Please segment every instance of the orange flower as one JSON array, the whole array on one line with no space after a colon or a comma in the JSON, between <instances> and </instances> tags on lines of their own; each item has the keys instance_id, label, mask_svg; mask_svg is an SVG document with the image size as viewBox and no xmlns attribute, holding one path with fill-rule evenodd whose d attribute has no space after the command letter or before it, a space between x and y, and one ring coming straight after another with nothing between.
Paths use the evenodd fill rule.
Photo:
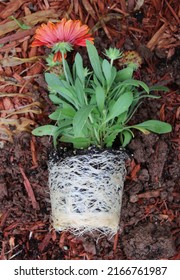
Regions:
<instances>
[{"instance_id":1,"label":"orange flower","mask_svg":"<svg viewBox=\"0 0 180 280\"><path fill-rule=\"evenodd\" d=\"M94 38L93 38L89 32L89 28L87 25L83 25L80 20L66 20L64 17L60 22L56 23L49 22L46 24L42 24L36 31L36 33L34 37L34 40L31 46L33 47L38 46L47 46L48 48L52 48L53 52L55 53L54 58L55 62L56 60L61 61L62 59L62 54L66 56L67 51L71 51L73 46L86 46L86 40L88 40L93 43Z\"/></svg>"}]
</instances>

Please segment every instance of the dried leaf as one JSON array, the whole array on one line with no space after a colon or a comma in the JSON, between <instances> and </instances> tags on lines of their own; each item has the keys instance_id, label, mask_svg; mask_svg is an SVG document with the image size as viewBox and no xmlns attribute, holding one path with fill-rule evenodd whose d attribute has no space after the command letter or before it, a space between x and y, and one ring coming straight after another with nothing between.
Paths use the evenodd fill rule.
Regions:
<instances>
[{"instance_id":1,"label":"dried leaf","mask_svg":"<svg viewBox=\"0 0 180 280\"><path fill-rule=\"evenodd\" d=\"M36 114L41 114L42 112L42 110L40 109L42 106L40 102L34 102L32 103L18 108L14 108L13 106L13 109L5 110L1 110L1 113L4 113L9 114L5 117L7 118L15 114L19 114L30 113L30 112Z\"/></svg>"},{"instance_id":2,"label":"dried leaf","mask_svg":"<svg viewBox=\"0 0 180 280\"><path fill-rule=\"evenodd\" d=\"M17 133L23 131L31 132L30 131L32 130L32 126L35 126L36 122L32 120L27 118L22 117L18 119L12 119L0 118L0 128L3 134L4 133L13 140L12 139L12 135L13 133ZM11 130L8 128L9 124L12 128L13 127Z\"/></svg>"},{"instance_id":3,"label":"dried leaf","mask_svg":"<svg viewBox=\"0 0 180 280\"><path fill-rule=\"evenodd\" d=\"M42 57L38 56L34 56L36 57L25 58L13 57L9 57L5 58L0 61L0 65L3 67L11 67L23 64L24 63L33 63L37 61Z\"/></svg>"},{"instance_id":4,"label":"dried leaf","mask_svg":"<svg viewBox=\"0 0 180 280\"><path fill-rule=\"evenodd\" d=\"M33 94L30 92L24 93L26 94L15 93L1 92L0 93L0 97L21 97L26 99L30 99L28 98L32 99L33 98Z\"/></svg>"}]
</instances>

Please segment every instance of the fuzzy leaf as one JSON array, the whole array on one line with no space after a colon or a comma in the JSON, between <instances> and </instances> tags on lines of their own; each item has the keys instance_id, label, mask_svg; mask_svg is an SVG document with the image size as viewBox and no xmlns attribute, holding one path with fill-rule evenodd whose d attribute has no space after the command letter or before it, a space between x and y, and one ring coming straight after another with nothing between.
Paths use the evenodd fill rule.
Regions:
<instances>
[{"instance_id":1,"label":"fuzzy leaf","mask_svg":"<svg viewBox=\"0 0 180 280\"><path fill-rule=\"evenodd\" d=\"M127 92L125 93L118 98L118 99L111 108L108 116L107 117L106 122L107 122L112 119L118 116L128 110L133 101L133 96L132 92Z\"/></svg>"},{"instance_id":2,"label":"fuzzy leaf","mask_svg":"<svg viewBox=\"0 0 180 280\"><path fill-rule=\"evenodd\" d=\"M61 108L57 108L54 112L49 115L49 118L53 120L55 120L55 121L60 119L61 112Z\"/></svg>"},{"instance_id":3,"label":"fuzzy leaf","mask_svg":"<svg viewBox=\"0 0 180 280\"><path fill-rule=\"evenodd\" d=\"M63 108L61 109L61 113L64 118L73 118L76 112L70 105L69 107Z\"/></svg>"},{"instance_id":4,"label":"fuzzy leaf","mask_svg":"<svg viewBox=\"0 0 180 280\"><path fill-rule=\"evenodd\" d=\"M149 88L144 82L137 80L131 79L129 79L127 80L123 82L122 81L122 85L129 86L134 86L138 87L141 86L148 94L149 92Z\"/></svg>"},{"instance_id":5,"label":"fuzzy leaf","mask_svg":"<svg viewBox=\"0 0 180 280\"><path fill-rule=\"evenodd\" d=\"M98 87L97 86L95 90L96 98L97 105L98 107L100 112L102 112L104 107L105 97L105 93L103 88L99 86Z\"/></svg>"},{"instance_id":6,"label":"fuzzy leaf","mask_svg":"<svg viewBox=\"0 0 180 280\"><path fill-rule=\"evenodd\" d=\"M53 125L45 125L43 126L42 126L35 128L32 132L33 135L38 136L47 136L45 135L53 136L57 131L58 129L59 128Z\"/></svg>"},{"instance_id":7,"label":"fuzzy leaf","mask_svg":"<svg viewBox=\"0 0 180 280\"><path fill-rule=\"evenodd\" d=\"M73 119L73 123L74 133L75 137L81 137L82 135L82 131L85 124L88 118L90 113L94 107L94 105L89 105L85 106L78 110L75 115Z\"/></svg>"},{"instance_id":8,"label":"fuzzy leaf","mask_svg":"<svg viewBox=\"0 0 180 280\"><path fill-rule=\"evenodd\" d=\"M160 134L167 133L171 132L172 130L172 126L169 124L168 123L157 120L150 120L146 121L142 123L132 126L132 128L135 128L141 130L149 131Z\"/></svg>"},{"instance_id":9,"label":"fuzzy leaf","mask_svg":"<svg viewBox=\"0 0 180 280\"><path fill-rule=\"evenodd\" d=\"M116 124L112 126L108 129L107 134L104 140L105 143L107 147L112 147L113 143L118 135L118 134L122 132L124 128L121 124Z\"/></svg>"},{"instance_id":10,"label":"fuzzy leaf","mask_svg":"<svg viewBox=\"0 0 180 280\"><path fill-rule=\"evenodd\" d=\"M116 78L119 83L119 81L122 82L128 79L131 79L133 75L134 70L132 66L131 68L130 66L128 67L118 71L117 74Z\"/></svg>"},{"instance_id":11,"label":"fuzzy leaf","mask_svg":"<svg viewBox=\"0 0 180 280\"><path fill-rule=\"evenodd\" d=\"M101 67L101 65L98 53L96 49L92 43L90 43L87 39L86 43L88 54L91 64L92 67L95 74L101 83L104 84L104 79Z\"/></svg>"},{"instance_id":12,"label":"fuzzy leaf","mask_svg":"<svg viewBox=\"0 0 180 280\"><path fill-rule=\"evenodd\" d=\"M53 94L49 94L49 99L55 104L61 104L62 102L62 101L57 95Z\"/></svg>"},{"instance_id":13,"label":"fuzzy leaf","mask_svg":"<svg viewBox=\"0 0 180 280\"><path fill-rule=\"evenodd\" d=\"M66 130L68 126L68 129L72 124L72 119L68 120L70 119L67 119L59 121L58 126L59 132L58 130L59 134L63 135L62 134L64 130L63 131L61 130L65 128Z\"/></svg>"},{"instance_id":14,"label":"fuzzy leaf","mask_svg":"<svg viewBox=\"0 0 180 280\"><path fill-rule=\"evenodd\" d=\"M124 147L129 144L133 136L132 132L131 132L128 130L124 130L124 132L123 130L121 134L123 137L123 141L122 146Z\"/></svg>"},{"instance_id":15,"label":"fuzzy leaf","mask_svg":"<svg viewBox=\"0 0 180 280\"><path fill-rule=\"evenodd\" d=\"M75 57L75 63L77 76L78 76L82 84L83 86L84 84L85 79L84 72L83 63L81 55L78 53L77 53Z\"/></svg>"},{"instance_id":16,"label":"fuzzy leaf","mask_svg":"<svg viewBox=\"0 0 180 280\"><path fill-rule=\"evenodd\" d=\"M79 78L76 78L75 83L74 91L76 91L77 99L78 97L79 104L81 104L81 106L85 105L85 95L83 86Z\"/></svg>"},{"instance_id":17,"label":"fuzzy leaf","mask_svg":"<svg viewBox=\"0 0 180 280\"><path fill-rule=\"evenodd\" d=\"M61 81L57 75L48 73L45 73L45 79L47 83L50 90L51 91L57 93L58 93L67 101L74 105L76 103L73 95L71 91L64 87L63 81Z\"/></svg>"},{"instance_id":18,"label":"fuzzy leaf","mask_svg":"<svg viewBox=\"0 0 180 280\"><path fill-rule=\"evenodd\" d=\"M107 84L109 85L111 80L111 73L112 67L109 62L105 59L104 59L102 63L102 68L104 75L106 79Z\"/></svg>"},{"instance_id":19,"label":"fuzzy leaf","mask_svg":"<svg viewBox=\"0 0 180 280\"><path fill-rule=\"evenodd\" d=\"M169 88L165 86L159 85L155 85L150 87L150 91L161 91L168 92L169 90Z\"/></svg>"},{"instance_id":20,"label":"fuzzy leaf","mask_svg":"<svg viewBox=\"0 0 180 280\"><path fill-rule=\"evenodd\" d=\"M142 99L143 98L147 98L158 99L162 97L158 96L157 96L149 94L148 95L146 94L147 95L142 95L138 96L138 95L134 97L134 101L138 100L136 101L138 101Z\"/></svg>"},{"instance_id":21,"label":"fuzzy leaf","mask_svg":"<svg viewBox=\"0 0 180 280\"><path fill-rule=\"evenodd\" d=\"M118 130L115 131L107 136L104 141L106 145L106 147L112 147L113 143L115 140L117 136L120 131Z\"/></svg>"},{"instance_id":22,"label":"fuzzy leaf","mask_svg":"<svg viewBox=\"0 0 180 280\"><path fill-rule=\"evenodd\" d=\"M58 87L63 85L58 76L52 73L45 73L45 79L47 83L50 88L50 89L52 88L56 93L58 88Z\"/></svg>"},{"instance_id":23,"label":"fuzzy leaf","mask_svg":"<svg viewBox=\"0 0 180 280\"><path fill-rule=\"evenodd\" d=\"M77 149L86 148L90 146L90 140L86 138L82 137L74 137L63 135L60 139L61 142L68 143L72 143L74 147L75 148Z\"/></svg>"},{"instance_id":24,"label":"fuzzy leaf","mask_svg":"<svg viewBox=\"0 0 180 280\"><path fill-rule=\"evenodd\" d=\"M71 91L69 86L69 89L64 87L59 87L57 92L65 99L73 105L76 106L77 104L77 97L74 97L72 91Z\"/></svg>"}]
</instances>

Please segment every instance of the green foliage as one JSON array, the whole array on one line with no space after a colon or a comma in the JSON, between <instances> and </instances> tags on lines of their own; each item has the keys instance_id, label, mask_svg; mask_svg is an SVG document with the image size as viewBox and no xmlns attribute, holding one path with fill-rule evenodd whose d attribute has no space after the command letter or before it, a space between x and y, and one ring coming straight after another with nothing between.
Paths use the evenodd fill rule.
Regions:
<instances>
[{"instance_id":1,"label":"green foliage","mask_svg":"<svg viewBox=\"0 0 180 280\"><path fill-rule=\"evenodd\" d=\"M72 143L75 148L86 148L92 145L99 147L112 147L113 143L117 137L120 137L121 145L125 147L131 140L134 136L133 129L137 129L144 133L148 133L152 132L160 134L170 132L171 128L170 124L156 120L149 120L132 126L128 125L129 121L144 98L160 98L156 96L149 94L152 90L166 90L166 88L161 86L155 86L151 88L141 81L133 79L133 64L119 71L111 64L115 57L110 57L110 62L106 59L101 59L94 45L87 41L87 50L91 67L90 71L83 66L83 59L79 53L76 54L75 61L71 69L65 60L63 61L64 75L58 76L54 74L46 73L45 78L50 92L49 97L53 103L57 105L56 110L48 117L55 121L55 125L47 125L39 127L32 131L35 136L41 136L48 135L53 136L54 141L54 145L57 145L58 141ZM116 54L115 50L111 49L110 54ZM109 53L106 50L106 55Z\"/></svg>"}]
</instances>

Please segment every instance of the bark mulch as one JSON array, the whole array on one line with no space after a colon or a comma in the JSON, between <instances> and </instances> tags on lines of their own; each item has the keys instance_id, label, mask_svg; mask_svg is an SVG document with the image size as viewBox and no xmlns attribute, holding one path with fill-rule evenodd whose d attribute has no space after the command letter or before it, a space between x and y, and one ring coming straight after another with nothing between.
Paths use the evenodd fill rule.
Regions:
<instances>
[{"instance_id":1,"label":"bark mulch","mask_svg":"<svg viewBox=\"0 0 180 280\"><path fill-rule=\"evenodd\" d=\"M180 66L180 49L178 29L180 12L177 0L172 1L132 1L96 1L81 0L83 1L26 0L12 1L2 0L0 4L0 176L0 259L25 260L94 259L180 259L180 222L179 209L180 195L179 191L180 179L180 140L179 136L180 98L179 92L180 78L179 74ZM49 122L48 116L52 108L44 78L44 73L47 69L44 58L48 51L43 48L30 48L35 29L43 22L50 20L56 21L64 16L68 18L79 19L88 24L92 30L99 53L110 46L115 46L125 51L137 51L142 60L142 65L135 74L137 78L150 85L158 83L169 87L169 92L160 92L161 100L146 100L140 107L131 122L139 122L148 119L158 119L172 123L173 129L172 133L159 136L154 134L144 135L136 132L136 136L127 148L132 157L127 166L128 172L125 184L122 213L119 232L112 238L100 236L96 233L77 237L67 232L56 233L51 226L51 209L49 197L47 163L48 153L52 147L52 141L49 137L35 138L30 132L36 126ZM79 49L82 53L86 51Z\"/></svg>"}]
</instances>

